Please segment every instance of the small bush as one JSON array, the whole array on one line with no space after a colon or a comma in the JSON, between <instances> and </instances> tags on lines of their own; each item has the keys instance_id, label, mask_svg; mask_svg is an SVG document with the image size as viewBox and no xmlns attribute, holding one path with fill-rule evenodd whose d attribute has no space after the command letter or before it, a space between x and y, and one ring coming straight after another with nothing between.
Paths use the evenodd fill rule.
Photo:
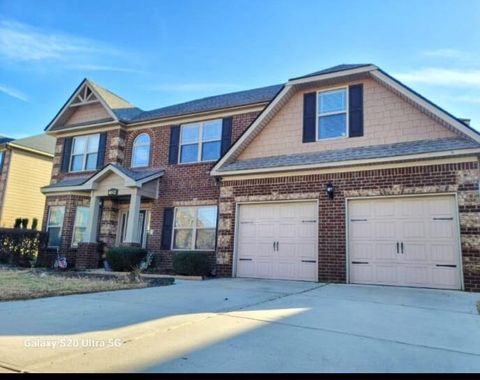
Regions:
<instances>
[{"instance_id":1,"label":"small bush","mask_svg":"<svg viewBox=\"0 0 480 380\"><path fill-rule=\"evenodd\" d=\"M146 258L147 252L145 249L138 247L114 247L109 249L106 255L107 261L114 272L115 271L130 271L134 268L139 266L140 262Z\"/></svg>"},{"instance_id":2,"label":"small bush","mask_svg":"<svg viewBox=\"0 0 480 380\"><path fill-rule=\"evenodd\" d=\"M36 230L38 226L38 220L37 218L33 218L32 221L31 229L34 230Z\"/></svg>"},{"instance_id":3,"label":"small bush","mask_svg":"<svg viewBox=\"0 0 480 380\"><path fill-rule=\"evenodd\" d=\"M21 228L22 220L22 218L17 218L15 219L14 228Z\"/></svg>"},{"instance_id":4,"label":"small bush","mask_svg":"<svg viewBox=\"0 0 480 380\"><path fill-rule=\"evenodd\" d=\"M15 229L4 228L0 228L0 262L9 265L26 267L30 267L32 263L36 260L37 256L46 249L48 237L47 233L37 231L27 230L19 228Z\"/></svg>"},{"instance_id":5,"label":"small bush","mask_svg":"<svg viewBox=\"0 0 480 380\"><path fill-rule=\"evenodd\" d=\"M29 219L27 218L23 218L22 221L22 228L26 229L28 227Z\"/></svg>"},{"instance_id":6,"label":"small bush","mask_svg":"<svg viewBox=\"0 0 480 380\"><path fill-rule=\"evenodd\" d=\"M210 260L207 254L200 252L180 252L175 254L173 260L173 268L176 274L184 275L197 276L207 276L210 274L211 270Z\"/></svg>"}]
</instances>

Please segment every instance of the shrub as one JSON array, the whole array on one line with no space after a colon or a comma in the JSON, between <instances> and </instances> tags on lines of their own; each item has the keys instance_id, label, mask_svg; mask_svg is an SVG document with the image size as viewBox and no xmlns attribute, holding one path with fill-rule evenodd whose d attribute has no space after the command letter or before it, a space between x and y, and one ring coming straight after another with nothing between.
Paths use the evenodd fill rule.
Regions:
<instances>
[{"instance_id":1,"label":"shrub","mask_svg":"<svg viewBox=\"0 0 480 380\"><path fill-rule=\"evenodd\" d=\"M106 255L107 261L109 264L113 271L130 271L134 268L139 266L140 262L146 257L147 253L145 249L138 247L114 247L109 249Z\"/></svg>"},{"instance_id":2,"label":"shrub","mask_svg":"<svg viewBox=\"0 0 480 380\"><path fill-rule=\"evenodd\" d=\"M46 249L48 236L47 233L17 228L0 228L0 262L5 264L26 267L30 267L40 253Z\"/></svg>"},{"instance_id":3,"label":"shrub","mask_svg":"<svg viewBox=\"0 0 480 380\"><path fill-rule=\"evenodd\" d=\"M26 229L28 227L29 219L27 218L23 218L22 221L22 228Z\"/></svg>"},{"instance_id":4,"label":"shrub","mask_svg":"<svg viewBox=\"0 0 480 380\"><path fill-rule=\"evenodd\" d=\"M212 267L211 269L210 259L206 253L198 252L180 252L175 254L173 260L173 268L176 274L184 275L199 276L207 276L210 274Z\"/></svg>"},{"instance_id":5,"label":"shrub","mask_svg":"<svg viewBox=\"0 0 480 380\"><path fill-rule=\"evenodd\" d=\"M32 221L31 229L34 230L36 230L38 226L38 220L37 218L33 218Z\"/></svg>"},{"instance_id":6,"label":"shrub","mask_svg":"<svg viewBox=\"0 0 480 380\"><path fill-rule=\"evenodd\" d=\"M21 228L22 220L22 218L17 218L15 219L14 228Z\"/></svg>"}]
</instances>

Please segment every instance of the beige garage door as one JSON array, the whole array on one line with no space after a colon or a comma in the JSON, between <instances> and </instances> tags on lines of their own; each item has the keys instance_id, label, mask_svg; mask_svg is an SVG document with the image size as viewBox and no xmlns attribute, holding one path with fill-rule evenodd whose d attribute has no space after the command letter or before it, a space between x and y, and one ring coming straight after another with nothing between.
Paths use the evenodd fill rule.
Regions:
<instances>
[{"instance_id":1,"label":"beige garage door","mask_svg":"<svg viewBox=\"0 0 480 380\"><path fill-rule=\"evenodd\" d=\"M455 197L451 196L433 196L425 197L381 198L348 201L348 239L350 283L376 284L453 289L461 289L461 280L458 226Z\"/></svg>"},{"instance_id":2,"label":"beige garage door","mask_svg":"<svg viewBox=\"0 0 480 380\"><path fill-rule=\"evenodd\" d=\"M237 260L236 275L240 277L317 281L318 239L317 240L318 226L317 220L318 214L318 208L316 202L293 202L285 203L249 204L239 205L237 240Z\"/></svg>"}]
</instances>

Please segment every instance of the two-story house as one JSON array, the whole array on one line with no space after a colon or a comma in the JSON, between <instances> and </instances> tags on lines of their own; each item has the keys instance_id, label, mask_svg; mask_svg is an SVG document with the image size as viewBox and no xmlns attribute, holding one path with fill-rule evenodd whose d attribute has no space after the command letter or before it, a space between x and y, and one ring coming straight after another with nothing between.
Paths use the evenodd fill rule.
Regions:
<instances>
[{"instance_id":1,"label":"two-story house","mask_svg":"<svg viewBox=\"0 0 480 380\"><path fill-rule=\"evenodd\" d=\"M480 134L463 121L451 115L373 65L341 65L289 80L283 84L206 98L145 112L88 80L83 81L47 128L47 132L57 138L52 183L42 190L47 196L44 225L50 234L50 246L58 248L78 268L98 266L98 240L110 246L125 244L142 245L155 253L155 265L161 270L170 270L173 253L183 250L209 252L217 275L228 276L480 290L480 208L479 179Z\"/></svg>"},{"instance_id":2,"label":"two-story house","mask_svg":"<svg viewBox=\"0 0 480 380\"><path fill-rule=\"evenodd\" d=\"M32 226L34 219L38 222L37 229L41 229L45 205L45 198L40 189L50 183L55 144L55 138L45 134L41 134L18 139L0 137L0 227L13 228L17 218L28 219L29 223L28 227Z\"/></svg>"}]
</instances>

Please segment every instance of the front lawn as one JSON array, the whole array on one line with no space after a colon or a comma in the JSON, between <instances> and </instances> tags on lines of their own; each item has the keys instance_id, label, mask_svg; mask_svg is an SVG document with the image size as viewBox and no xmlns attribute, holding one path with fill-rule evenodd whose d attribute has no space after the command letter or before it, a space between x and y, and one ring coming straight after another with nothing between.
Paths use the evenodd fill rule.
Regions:
<instances>
[{"instance_id":1,"label":"front lawn","mask_svg":"<svg viewBox=\"0 0 480 380\"><path fill-rule=\"evenodd\" d=\"M128 282L128 280L108 280L74 277L68 277L59 275L51 274L46 271L37 271L28 269L20 270L0 268L0 301L18 300L63 295L127 289L144 288L148 286L146 282L134 283Z\"/></svg>"}]
</instances>

